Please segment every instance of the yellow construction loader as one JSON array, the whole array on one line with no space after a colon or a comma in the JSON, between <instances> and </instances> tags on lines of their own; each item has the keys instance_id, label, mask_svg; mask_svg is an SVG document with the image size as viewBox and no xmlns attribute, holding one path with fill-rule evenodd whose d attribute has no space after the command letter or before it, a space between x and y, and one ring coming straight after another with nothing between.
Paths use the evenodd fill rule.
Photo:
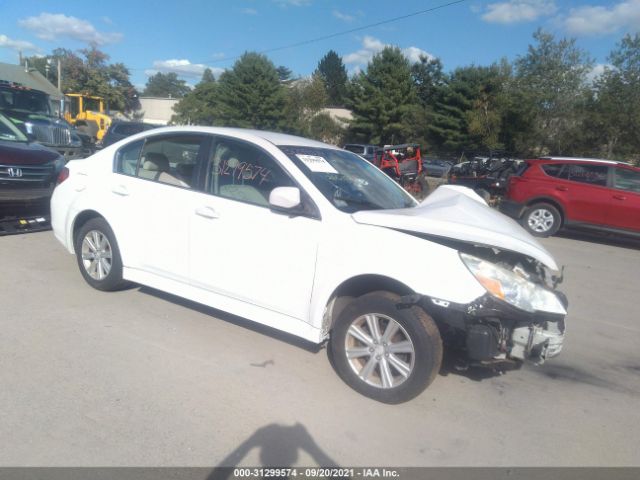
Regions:
<instances>
[{"instance_id":1,"label":"yellow construction loader","mask_svg":"<svg viewBox=\"0 0 640 480\"><path fill-rule=\"evenodd\" d=\"M76 126L78 130L90 136L94 142L101 141L110 125L112 121L111 117L105 113L104 100L102 97L76 93L66 93L67 105L64 116L67 121Z\"/></svg>"}]
</instances>

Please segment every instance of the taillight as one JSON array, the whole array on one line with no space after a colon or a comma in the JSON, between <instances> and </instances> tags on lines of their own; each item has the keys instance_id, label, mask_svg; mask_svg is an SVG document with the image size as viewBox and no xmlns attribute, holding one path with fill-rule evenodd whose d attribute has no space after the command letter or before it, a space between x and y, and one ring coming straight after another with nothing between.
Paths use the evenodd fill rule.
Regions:
<instances>
[{"instance_id":1,"label":"taillight","mask_svg":"<svg viewBox=\"0 0 640 480\"><path fill-rule=\"evenodd\" d=\"M69 174L70 174L69 170L67 167L63 167L59 174L57 178L57 185L61 184L63 182L67 179L69 178Z\"/></svg>"}]
</instances>

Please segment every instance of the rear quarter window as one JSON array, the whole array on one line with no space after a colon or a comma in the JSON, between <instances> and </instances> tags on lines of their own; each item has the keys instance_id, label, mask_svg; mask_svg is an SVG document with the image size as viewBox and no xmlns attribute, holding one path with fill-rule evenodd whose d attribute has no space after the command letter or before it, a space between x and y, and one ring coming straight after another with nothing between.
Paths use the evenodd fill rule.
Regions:
<instances>
[{"instance_id":1,"label":"rear quarter window","mask_svg":"<svg viewBox=\"0 0 640 480\"><path fill-rule=\"evenodd\" d=\"M545 164L541 166L542 170L548 175L552 177L559 177L563 167L564 167L564 164Z\"/></svg>"}]
</instances>

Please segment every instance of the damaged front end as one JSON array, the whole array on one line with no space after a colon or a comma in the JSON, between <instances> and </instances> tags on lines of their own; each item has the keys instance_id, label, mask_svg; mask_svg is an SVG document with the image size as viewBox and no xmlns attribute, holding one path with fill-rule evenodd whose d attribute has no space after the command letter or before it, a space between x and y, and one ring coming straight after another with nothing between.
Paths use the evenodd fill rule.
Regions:
<instances>
[{"instance_id":1,"label":"damaged front end","mask_svg":"<svg viewBox=\"0 0 640 480\"><path fill-rule=\"evenodd\" d=\"M524 255L492 248L468 245L458 245L461 259L471 273L485 289L487 293L469 304L457 304L441 299L418 295L413 300L428 312L437 322L444 340L451 345L464 349L469 360L475 364L490 365L528 360L541 365L545 360L559 354L562 348L565 330L565 319L568 303L566 297L554 288L563 280L538 261Z\"/></svg>"}]
</instances>

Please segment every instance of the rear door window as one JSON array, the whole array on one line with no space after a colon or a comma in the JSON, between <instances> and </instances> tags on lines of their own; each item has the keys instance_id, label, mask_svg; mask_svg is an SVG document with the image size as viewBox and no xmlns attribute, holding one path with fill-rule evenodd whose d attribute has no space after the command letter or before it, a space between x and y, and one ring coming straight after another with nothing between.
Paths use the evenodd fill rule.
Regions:
<instances>
[{"instance_id":1,"label":"rear door window","mask_svg":"<svg viewBox=\"0 0 640 480\"><path fill-rule=\"evenodd\" d=\"M607 181L608 167L600 165L570 164L567 164L558 177L568 180L592 185L605 186L607 185Z\"/></svg>"}]
</instances>

